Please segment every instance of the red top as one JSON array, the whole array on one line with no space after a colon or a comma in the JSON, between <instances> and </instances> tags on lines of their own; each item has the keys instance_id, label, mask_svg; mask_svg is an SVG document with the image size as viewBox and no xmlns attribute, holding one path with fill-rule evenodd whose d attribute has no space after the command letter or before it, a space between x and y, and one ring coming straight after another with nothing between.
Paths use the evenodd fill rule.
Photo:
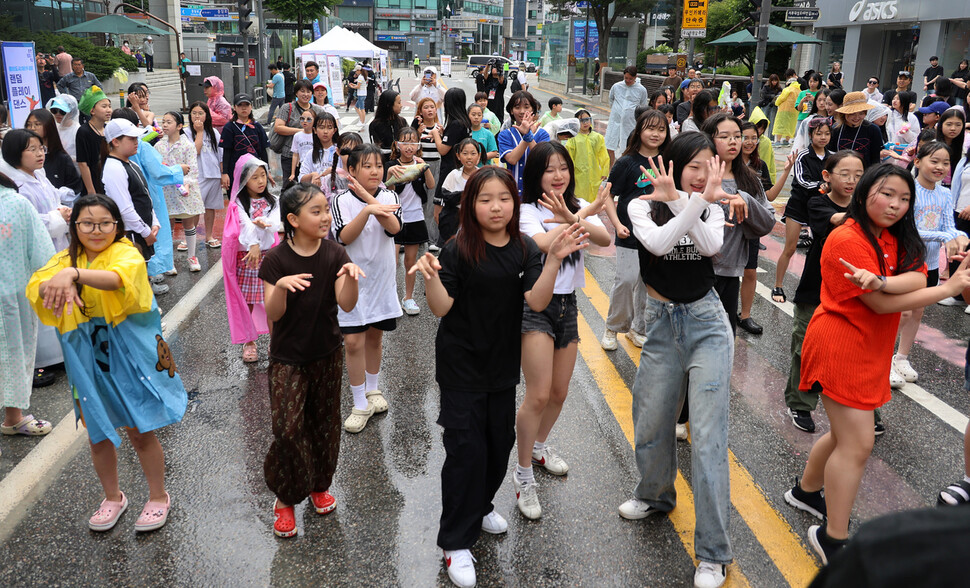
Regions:
<instances>
[{"instance_id":1,"label":"red top","mask_svg":"<svg viewBox=\"0 0 970 588\"><path fill-rule=\"evenodd\" d=\"M898 275L897 239L886 229L877 240L885 260L884 270L880 269L877 255L858 223L850 219L831 232L823 248L821 259L822 284L820 304L808 325L802 348L800 389L809 390L818 381L823 393L841 404L863 410L872 410L888 402L891 396L889 377L900 313L876 314L858 296L870 292L854 285L844 274L848 271L839 260L844 259L857 268L868 270L877 274ZM919 270L926 274L925 265Z\"/></svg>"}]
</instances>

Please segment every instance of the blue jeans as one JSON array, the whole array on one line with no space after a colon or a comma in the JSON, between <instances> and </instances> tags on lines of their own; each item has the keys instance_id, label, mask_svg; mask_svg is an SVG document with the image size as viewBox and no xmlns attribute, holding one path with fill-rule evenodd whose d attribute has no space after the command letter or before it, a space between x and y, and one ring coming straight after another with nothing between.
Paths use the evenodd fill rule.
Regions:
<instances>
[{"instance_id":1,"label":"blue jeans","mask_svg":"<svg viewBox=\"0 0 970 588\"><path fill-rule=\"evenodd\" d=\"M689 303L663 302L647 296L643 313L646 339L632 392L636 463L641 477L634 495L660 511L669 512L676 506L675 480L677 467L675 424L688 390L692 444L691 462L696 524L694 540L697 559L718 564L732 563L733 556L728 534L730 497L728 455L728 426L730 383L734 350L734 342L727 316L716 293L712 290L699 300Z\"/></svg>"}]
</instances>

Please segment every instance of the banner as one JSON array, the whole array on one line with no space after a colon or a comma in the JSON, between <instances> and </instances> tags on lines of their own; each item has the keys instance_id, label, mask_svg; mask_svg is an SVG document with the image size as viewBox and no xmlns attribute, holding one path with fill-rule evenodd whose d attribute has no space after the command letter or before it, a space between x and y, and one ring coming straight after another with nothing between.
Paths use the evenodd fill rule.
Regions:
<instances>
[{"instance_id":1,"label":"banner","mask_svg":"<svg viewBox=\"0 0 970 588\"><path fill-rule=\"evenodd\" d=\"M441 69L440 74L443 76L447 75L447 76L451 77L452 71L452 57L449 55L440 55L440 67Z\"/></svg>"},{"instance_id":2,"label":"banner","mask_svg":"<svg viewBox=\"0 0 970 588\"><path fill-rule=\"evenodd\" d=\"M576 59L595 58L599 58L599 40L598 29L594 21L579 21L573 20L574 32L574 54ZM588 45L588 49L584 51L586 40L586 30L587 22L589 26Z\"/></svg>"},{"instance_id":3,"label":"banner","mask_svg":"<svg viewBox=\"0 0 970 588\"><path fill-rule=\"evenodd\" d=\"M343 82L342 61L339 56L327 55L325 61L327 68L330 90L329 98L334 105L344 105L345 99L343 92Z\"/></svg>"},{"instance_id":4,"label":"banner","mask_svg":"<svg viewBox=\"0 0 970 588\"><path fill-rule=\"evenodd\" d=\"M38 75L36 68L34 42L9 42L3 41L0 45L0 52L2 56L4 82L9 105L10 124L12 128L22 128L31 110L37 107L42 107Z\"/></svg>"}]
</instances>

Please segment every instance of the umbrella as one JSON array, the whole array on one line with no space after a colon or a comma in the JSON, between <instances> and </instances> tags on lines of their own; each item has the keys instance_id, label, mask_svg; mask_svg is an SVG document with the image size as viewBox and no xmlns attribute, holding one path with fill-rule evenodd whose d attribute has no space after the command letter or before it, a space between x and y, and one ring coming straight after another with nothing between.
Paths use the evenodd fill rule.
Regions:
<instances>
[{"instance_id":1,"label":"umbrella","mask_svg":"<svg viewBox=\"0 0 970 588\"><path fill-rule=\"evenodd\" d=\"M118 14L112 14L61 29L56 32L79 33L99 33L122 34L169 35L173 33Z\"/></svg>"},{"instance_id":2,"label":"umbrella","mask_svg":"<svg viewBox=\"0 0 970 588\"><path fill-rule=\"evenodd\" d=\"M788 29L773 25L769 25L769 29L767 45L786 45L803 43L812 44L820 44L825 42L813 37L804 35ZM705 43L705 46L728 46L732 47L747 46L753 46L757 44L757 39L750 34L747 30L742 30L716 40Z\"/></svg>"}]
</instances>

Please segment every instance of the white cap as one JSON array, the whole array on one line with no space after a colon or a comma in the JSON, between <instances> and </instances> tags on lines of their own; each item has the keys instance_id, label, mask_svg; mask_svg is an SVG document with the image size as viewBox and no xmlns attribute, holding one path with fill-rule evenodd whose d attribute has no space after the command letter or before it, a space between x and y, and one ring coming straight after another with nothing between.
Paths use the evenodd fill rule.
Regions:
<instances>
[{"instance_id":1,"label":"white cap","mask_svg":"<svg viewBox=\"0 0 970 588\"><path fill-rule=\"evenodd\" d=\"M147 36L146 35L145 40L150 41L152 41L153 40L151 36Z\"/></svg>"},{"instance_id":2,"label":"white cap","mask_svg":"<svg viewBox=\"0 0 970 588\"><path fill-rule=\"evenodd\" d=\"M128 120L124 119L112 119L106 125L104 131L105 140L109 143L113 140L122 136L127 136L139 138L146 134L147 130L138 127Z\"/></svg>"}]
</instances>

